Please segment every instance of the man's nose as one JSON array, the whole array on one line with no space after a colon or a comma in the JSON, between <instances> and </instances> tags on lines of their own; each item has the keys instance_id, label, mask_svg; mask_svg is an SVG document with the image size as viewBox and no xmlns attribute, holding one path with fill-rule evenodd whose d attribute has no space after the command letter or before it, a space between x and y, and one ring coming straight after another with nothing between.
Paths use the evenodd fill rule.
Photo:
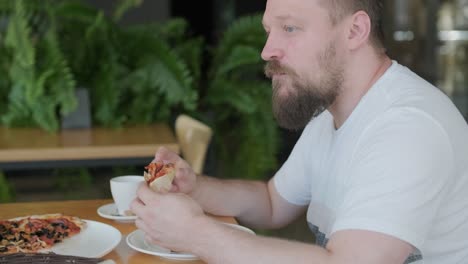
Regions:
<instances>
[{"instance_id":1,"label":"man's nose","mask_svg":"<svg viewBox=\"0 0 468 264\"><path fill-rule=\"evenodd\" d=\"M261 54L262 59L266 61L276 60L280 60L284 55L284 51L281 47L278 42L273 35L273 34L270 33L265 44Z\"/></svg>"}]
</instances>

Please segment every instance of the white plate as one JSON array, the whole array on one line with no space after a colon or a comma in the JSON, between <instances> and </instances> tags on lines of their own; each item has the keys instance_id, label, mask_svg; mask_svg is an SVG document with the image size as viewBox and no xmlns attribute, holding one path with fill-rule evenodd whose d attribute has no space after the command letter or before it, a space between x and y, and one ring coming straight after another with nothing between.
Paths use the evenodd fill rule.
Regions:
<instances>
[{"instance_id":1,"label":"white plate","mask_svg":"<svg viewBox=\"0 0 468 264\"><path fill-rule=\"evenodd\" d=\"M97 210L98 215L99 215L104 218L120 221L132 221L136 220L137 216L132 216L120 215L118 212L116 205L113 203L109 204L107 204L100 207Z\"/></svg>"},{"instance_id":2,"label":"white plate","mask_svg":"<svg viewBox=\"0 0 468 264\"><path fill-rule=\"evenodd\" d=\"M86 227L81 232L81 233L73 237L67 239L51 248L51 251L57 254L66 255L71 255L83 257L98 258L102 257L111 251L120 243L122 236L120 232L115 228L109 225L99 222L88 220L84 220L86 223Z\"/></svg>"},{"instance_id":3,"label":"white plate","mask_svg":"<svg viewBox=\"0 0 468 264\"><path fill-rule=\"evenodd\" d=\"M147 243L145 239L145 233L140 230L135 230L127 236L126 243L132 248L143 253L154 255L169 259L178 260L195 260L200 259L196 256L188 253L174 252L166 248L162 247L152 244ZM242 226L236 224L224 223L225 224L232 227L246 232L252 234L256 234L252 230Z\"/></svg>"}]
</instances>

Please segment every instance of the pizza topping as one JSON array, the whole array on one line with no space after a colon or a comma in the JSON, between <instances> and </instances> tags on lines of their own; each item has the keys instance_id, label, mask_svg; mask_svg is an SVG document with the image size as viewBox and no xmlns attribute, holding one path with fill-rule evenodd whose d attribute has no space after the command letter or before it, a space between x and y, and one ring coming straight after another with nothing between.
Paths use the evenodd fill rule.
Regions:
<instances>
[{"instance_id":1,"label":"pizza topping","mask_svg":"<svg viewBox=\"0 0 468 264\"><path fill-rule=\"evenodd\" d=\"M72 217L59 214L52 214L48 215L24 217L8 220L0 220L0 254L21 252L26 253L34 253L51 248L55 244L62 242L65 238L73 236L79 233L85 225L85 222L76 217Z\"/></svg>"},{"instance_id":2,"label":"pizza topping","mask_svg":"<svg viewBox=\"0 0 468 264\"><path fill-rule=\"evenodd\" d=\"M161 162L153 162L144 168L148 171L148 172L151 178L145 180L149 183L160 177L161 177L167 174L171 171L175 169L175 165L173 163L169 163L165 164Z\"/></svg>"}]
</instances>

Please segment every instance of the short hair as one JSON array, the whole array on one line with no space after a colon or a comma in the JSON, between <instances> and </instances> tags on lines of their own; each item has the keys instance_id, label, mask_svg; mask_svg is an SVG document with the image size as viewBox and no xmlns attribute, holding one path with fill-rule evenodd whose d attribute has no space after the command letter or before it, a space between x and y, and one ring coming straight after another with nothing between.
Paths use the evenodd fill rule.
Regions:
<instances>
[{"instance_id":1,"label":"short hair","mask_svg":"<svg viewBox=\"0 0 468 264\"><path fill-rule=\"evenodd\" d=\"M367 13L370 18L371 22L371 26L370 39L371 43L377 48L384 48L384 35L382 22L383 18L383 0L322 0L321 3L329 10L331 22L334 25L341 21L345 16L353 14L359 11L363 11Z\"/></svg>"}]
</instances>

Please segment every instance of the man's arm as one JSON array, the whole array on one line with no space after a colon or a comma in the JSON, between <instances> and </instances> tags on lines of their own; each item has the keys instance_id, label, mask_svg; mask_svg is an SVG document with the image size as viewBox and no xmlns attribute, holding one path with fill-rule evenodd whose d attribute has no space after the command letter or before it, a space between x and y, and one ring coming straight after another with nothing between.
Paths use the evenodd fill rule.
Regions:
<instances>
[{"instance_id":1,"label":"man's arm","mask_svg":"<svg viewBox=\"0 0 468 264\"><path fill-rule=\"evenodd\" d=\"M144 231L152 242L174 250L194 253L208 263L214 264L221 263L273 263L356 264L402 264L413 249L411 245L391 236L369 231L343 229L343 231L338 231L331 236L326 249L306 244L252 235L221 224L212 218L204 215L202 209L198 203L183 193L174 193L162 194L151 191L146 184L142 184L137 193L138 197L132 204L132 210L138 217L135 223L139 229ZM272 226L287 222L294 217L288 216L288 212L298 213L299 209L287 203L277 194L271 182L268 189L265 184L263 189L251 188L251 192L241 192L229 184L215 181L204 186L208 187L223 187L217 189L214 199L222 199L214 202L207 200L202 201L206 205L216 207L217 212L233 212L238 210L244 220L253 223L261 224L262 216L268 220L268 224ZM271 209L267 210L254 206L250 199L257 199L258 193L271 193ZM228 200L228 210L223 210L218 205ZM245 207L250 210L239 210L241 202L246 202ZM249 216L245 213L256 209L262 212L252 212L255 217ZM259 196L264 199L268 199L269 196ZM263 200L263 204L268 204L267 200ZM215 184L227 184L221 186Z\"/></svg>"},{"instance_id":2,"label":"man's arm","mask_svg":"<svg viewBox=\"0 0 468 264\"><path fill-rule=\"evenodd\" d=\"M291 204L282 198L277 192L272 180L267 183L259 181L227 180L222 180L204 176L199 176L197 180L197 186L191 195L202 207L207 212L216 215L227 215L236 217L241 222L251 227L262 228L278 228L288 224L304 212L305 207Z\"/></svg>"},{"instance_id":3,"label":"man's arm","mask_svg":"<svg viewBox=\"0 0 468 264\"><path fill-rule=\"evenodd\" d=\"M194 234L193 244L198 246L194 248L194 253L199 256L208 263L266 263L270 264L279 263L349 264L402 264L414 249L411 245L394 237L375 232L362 230L351 230L339 231L331 236L326 249L314 245L259 236L253 236L244 232L230 229L208 218L202 218L202 223L197 224L197 232L201 234ZM268 184L257 182L253 183L240 181L231 181L225 182L214 179L203 178L204 182L198 190L206 190L205 196L199 193L198 200L208 209L217 209L213 213L238 216L241 221L249 225L260 226L264 220L271 227L278 227L288 223L304 210L304 208L290 204L278 194L272 180ZM217 204L228 204L223 208L217 208ZM215 195L216 199L210 199L210 195ZM217 190L210 194L208 189Z\"/></svg>"},{"instance_id":4,"label":"man's arm","mask_svg":"<svg viewBox=\"0 0 468 264\"><path fill-rule=\"evenodd\" d=\"M302 243L258 236L253 236L242 231L234 230L220 224L209 218L205 218L198 225L197 231L192 236L195 240L193 244L197 245L194 249L194 253L208 263L213 264L261 263L276 264L292 263L325 264L402 264L413 250L411 245L394 237L371 231L355 230L339 231L330 238L326 249L313 245Z\"/></svg>"},{"instance_id":5,"label":"man's arm","mask_svg":"<svg viewBox=\"0 0 468 264\"><path fill-rule=\"evenodd\" d=\"M229 180L222 180L205 176L197 176L188 163L175 153L165 148L161 148L156 152L154 161L159 162L171 163L175 164L176 170L176 174L171 192L176 193L184 193L190 196L200 204L204 211L216 215L234 216L240 221L252 227L267 228L276 228L287 224L299 216L305 209L305 207L293 205L282 199L273 186L273 180L268 183L257 181Z\"/></svg>"}]
</instances>

